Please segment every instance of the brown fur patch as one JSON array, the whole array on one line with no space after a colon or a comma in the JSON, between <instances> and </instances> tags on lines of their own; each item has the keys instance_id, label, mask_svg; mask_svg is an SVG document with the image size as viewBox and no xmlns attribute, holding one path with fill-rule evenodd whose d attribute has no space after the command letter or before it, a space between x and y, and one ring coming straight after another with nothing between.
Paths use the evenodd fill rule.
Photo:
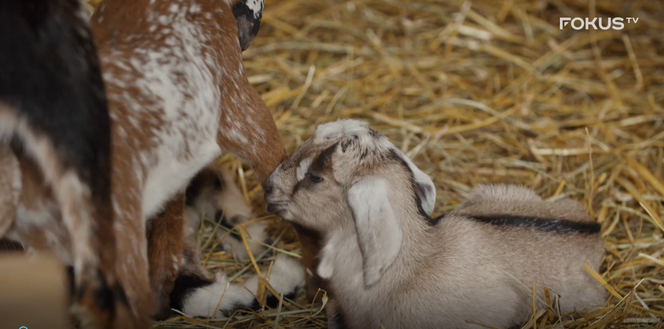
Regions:
<instances>
[{"instance_id":1,"label":"brown fur patch","mask_svg":"<svg viewBox=\"0 0 664 329\"><path fill-rule=\"evenodd\" d=\"M156 313L156 318L161 318L168 314L169 310L169 296L179 272L182 261L184 245L184 223L183 219L184 203L184 194L180 193L166 205L166 210L163 216L153 219L148 232L148 258L150 265L149 269L151 286L156 295L157 302Z\"/></svg>"},{"instance_id":2,"label":"brown fur patch","mask_svg":"<svg viewBox=\"0 0 664 329\"><path fill-rule=\"evenodd\" d=\"M318 256L322 247L321 244L321 236L317 232L296 224L295 223L291 223L295 230L301 245L301 259L305 267L308 271L305 274L305 284L307 300L312 303L319 301L323 294L318 292L318 289L325 290L329 296L331 292L328 288L326 280L319 277L316 270L319 264Z\"/></svg>"}]
</instances>

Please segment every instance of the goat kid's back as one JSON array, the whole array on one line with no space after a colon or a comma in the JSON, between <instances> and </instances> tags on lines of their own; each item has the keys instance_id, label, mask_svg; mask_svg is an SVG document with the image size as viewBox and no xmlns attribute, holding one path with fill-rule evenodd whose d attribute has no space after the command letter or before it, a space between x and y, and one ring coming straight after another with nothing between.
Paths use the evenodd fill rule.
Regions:
<instances>
[{"instance_id":1,"label":"goat kid's back","mask_svg":"<svg viewBox=\"0 0 664 329\"><path fill-rule=\"evenodd\" d=\"M477 187L465 202L440 219L436 227L437 236L441 237L435 244L435 248L446 251L437 254L432 260L442 269L442 273L431 273L430 281L455 279L455 284L465 289L453 298L449 298L450 305L466 305L457 310L458 314L465 314L470 319L482 319L486 325L514 325L510 323L491 322L511 313L513 320L525 321L533 309L527 301L532 298L532 287L534 283L538 307L546 307L544 289L549 289L551 301L560 307L560 315L581 311L602 305L606 298L604 289L583 268L584 264L597 271L604 253L603 241L599 232L599 225L592 221L583 207L576 201L565 199L553 203L545 202L530 189L509 185L495 185ZM449 256L458 261L449 261Z\"/></svg>"}]
</instances>

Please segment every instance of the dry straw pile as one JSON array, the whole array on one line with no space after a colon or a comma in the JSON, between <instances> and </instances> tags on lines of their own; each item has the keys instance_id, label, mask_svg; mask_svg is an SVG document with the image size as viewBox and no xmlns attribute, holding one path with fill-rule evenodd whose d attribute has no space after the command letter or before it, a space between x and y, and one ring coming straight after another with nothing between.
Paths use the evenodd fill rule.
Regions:
<instances>
[{"instance_id":1,"label":"dry straw pile","mask_svg":"<svg viewBox=\"0 0 664 329\"><path fill-rule=\"evenodd\" d=\"M367 120L413 158L416 164L433 178L438 187L437 214L456 207L477 184L495 182L525 184L550 201L564 196L580 200L600 225L606 242L606 255L600 273L590 273L609 291L610 299L604 307L572 320L560 321L554 309L538 308L524 328L664 328L664 301L664 3L658 1L494 0L267 0L260 35L245 53L246 73L271 110L290 152L311 135L317 124L343 117ZM320 305L305 305L301 296L293 301L285 299L278 309L255 313L237 312L225 320L196 320L181 316L156 325L162 327L219 328L325 328L325 317ZM297 255L299 246L288 226L263 211L262 194L251 171L228 156L221 161L238 172L239 181L260 218L270 219L276 250ZM624 30L559 30L560 17L639 17L638 23L626 24ZM239 278L255 269L251 263L239 263L222 251L212 250L208 230L201 230L207 266ZM270 257L257 257L258 265L268 265Z\"/></svg>"}]
</instances>

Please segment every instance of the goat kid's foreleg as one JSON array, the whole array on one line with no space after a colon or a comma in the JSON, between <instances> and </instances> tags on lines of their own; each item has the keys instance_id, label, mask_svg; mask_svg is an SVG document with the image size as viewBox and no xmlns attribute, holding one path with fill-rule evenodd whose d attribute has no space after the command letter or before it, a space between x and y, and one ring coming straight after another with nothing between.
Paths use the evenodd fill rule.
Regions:
<instances>
[{"instance_id":1,"label":"goat kid's foreleg","mask_svg":"<svg viewBox=\"0 0 664 329\"><path fill-rule=\"evenodd\" d=\"M184 210L185 200L184 193L180 193L168 202L163 213L151 220L148 230L148 249L149 271L150 282L156 298L156 309L155 318L160 319L167 317L170 310L170 295L173 289L174 284L183 263L184 245Z\"/></svg>"}]
</instances>

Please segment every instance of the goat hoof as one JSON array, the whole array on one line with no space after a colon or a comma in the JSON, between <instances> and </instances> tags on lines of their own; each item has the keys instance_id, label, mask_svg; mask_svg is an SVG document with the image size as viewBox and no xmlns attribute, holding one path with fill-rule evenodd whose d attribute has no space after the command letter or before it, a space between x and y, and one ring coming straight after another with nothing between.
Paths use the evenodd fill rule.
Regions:
<instances>
[{"instance_id":1,"label":"goat hoof","mask_svg":"<svg viewBox=\"0 0 664 329\"><path fill-rule=\"evenodd\" d=\"M132 318L129 304L123 288L117 283L110 283L102 273L98 271L95 279L82 277L76 288L74 303L72 307L72 311L82 325L81 328L97 328L101 329L124 328L147 328L147 326L136 326L137 321Z\"/></svg>"}]
</instances>

